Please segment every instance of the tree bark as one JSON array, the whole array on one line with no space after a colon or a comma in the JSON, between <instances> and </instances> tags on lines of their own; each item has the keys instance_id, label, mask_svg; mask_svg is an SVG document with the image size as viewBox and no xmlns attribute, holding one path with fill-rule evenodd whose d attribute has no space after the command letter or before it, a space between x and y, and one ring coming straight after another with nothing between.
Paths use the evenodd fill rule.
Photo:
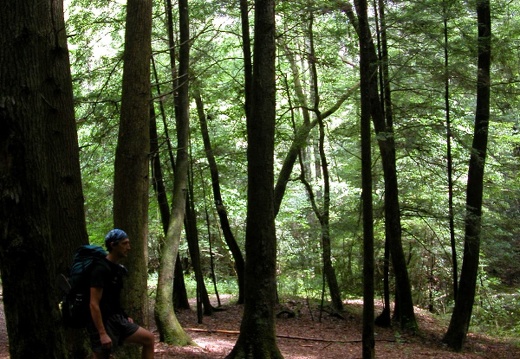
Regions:
<instances>
[{"instance_id":1,"label":"tree bark","mask_svg":"<svg viewBox=\"0 0 520 359\"><path fill-rule=\"evenodd\" d=\"M487 149L489 118L490 114L490 74L491 52L491 29L490 2L486 0L477 0L478 34L478 58L477 95L474 134L468 173L465 228L465 238L463 259L458 292L448 330L443 339L452 349L461 351L469 328L476 287L479 264L481 225L484 169Z\"/></svg>"},{"instance_id":2,"label":"tree bark","mask_svg":"<svg viewBox=\"0 0 520 359\"><path fill-rule=\"evenodd\" d=\"M165 5L165 11L167 18L167 27L169 50L171 76L173 88L177 89L179 84L178 82L174 36L173 9L171 0L166 0ZM185 287L184 276L182 265L179 261L181 256L177 255L174 266L174 272L173 295L175 308L180 309L189 309L189 304ZM175 162L169 134L168 133L168 126L165 117L163 117L163 123L169 151L170 161L173 171L175 168ZM178 97L178 93L174 91L174 107L175 117L178 118L179 114Z\"/></svg>"},{"instance_id":3,"label":"tree bark","mask_svg":"<svg viewBox=\"0 0 520 359\"><path fill-rule=\"evenodd\" d=\"M274 308L276 301L276 242L273 189L274 181L273 167L274 163L274 137L276 106L275 56L275 0L255 0L255 42L253 68L253 89L251 117L247 118L248 144L247 156L248 160L248 209L246 231L246 265L245 269L246 279L244 313L239 337L228 358L282 358L276 342Z\"/></svg>"},{"instance_id":4,"label":"tree bark","mask_svg":"<svg viewBox=\"0 0 520 359\"><path fill-rule=\"evenodd\" d=\"M148 325L147 300L147 235L149 176L148 169L148 161L150 141L149 136L149 109L151 97L150 80L152 4L151 0L129 0L127 6L122 91L121 115L115 161L114 194L114 227L124 229L129 236L133 248L125 262L129 270L129 276L125 283L125 293L123 297L123 306L134 320L144 326ZM133 358L138 356L137 349L125 349L126 357Z\"/></svg>"},{"instance_id":5,"label":"tree bark","mask_svg":"<svg viewBox=\"0 0 520 359\"><path fill-rule=\"evenodd\" d=\"M64 23L62 1L6 1L0 14L0 22L4 27L0 34L3 50L0 54L0 192L0 271L2 276L3 298L11 358L66 358L84 353L84 348L71 348L70 336L65 337L58 308L59 295L55 284L58 273L66 272L73 249L78 245L87 241L83 209L78 147L73 105L72 83Z\"/></svg>"},{"instance_id":6,"label":"tree bark","mask_svg":"<svg viewBox=\"0 0 520 359\"><path fill-rule=\"evenodd\" d=\"M55 97L56 101L55 106L60 106L61 115L49 116L47 120L48 125L46 138L49 139L47 162L50 169L51 188L53 188L53 195L49 198L51 206L50 214L52 233L52 240L57 273L62 274L69 274L73 253L80 245L89 243L85 220L84 199L81 178L78 140L74 109L74 102L69 57L64 29L63 6L62 0L55 0L50 3L53 8L53 21L57 33L56 37L58 42L56 54L53 59L52 75L61 90L57 92ZM74 357L84 357L89 351L89 342L82 331L76 330L66 330L65 334L67 350ZM62 290L58 288L53 300L61 299L63 294Z\"/></svg>"},{"instance_id":7,"label":"tree bark","mask_svg":"<svg viewBox=\"0 0 520 359\"><path fill-rule=\"evenodd\" d=\"M173 274L179 247L181 234L184 225L189 157L188 153L189 141L189 99L188 95L189 85L188 73L189 69L189 28L188 5L187 0L180 0L179 7L180 46L179 57L179 80L176 122L177 126L177 151L174 178L172 211L166 237L160 245L160 260L155 309L155 319L162 340L168 344L185 345L193 343L191 339L182 328L175 315L172 297Z\"/></svg>"}]
</instances>

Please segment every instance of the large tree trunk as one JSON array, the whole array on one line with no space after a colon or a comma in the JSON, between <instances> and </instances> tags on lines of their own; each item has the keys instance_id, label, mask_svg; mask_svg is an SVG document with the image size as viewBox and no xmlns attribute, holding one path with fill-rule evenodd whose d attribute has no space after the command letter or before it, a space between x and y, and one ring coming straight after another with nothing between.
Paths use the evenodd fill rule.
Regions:
<instances>
[{"instance_id":1,"label":"large tree trunk","mask_svg":"<svg viewBox=\"0 0 520 359\"><path fill-rule=\"evenodd\" d=\"M253 78L253 90L251 116L247 119L248 139L248 209L246 231L246 278L244 314L242 320L239 338L228 358L283 358L276 344L274 308L276 301L276 239L273 200L274 177L273 173L275 113L276 109L275 87L275 5L273 0L255 0L255 38Z\"/></svg>"},{"instance_id":2,"label":"large tree trunk","mask_svg":"<svg viewBox=\"0 0 520 359\"><path fill-rule=\"evenodd\" d=\"M59 295L55 284L58 273L66 271L73 248L87 240L84 217L78 154L78 147L73 108L72 84L64 24L62 2L58 1L10 1L5 4L0 15L0 22L5 27L0 34L3 50L0 55L0 148L0 269L2 277L3 297L11 358L69 358L70 342L65 343L58 306ZM73 354L82 355L84 347Z\"/></svg>"},{"instance_id":3,"label":"large tree trunk","mask_svg":"<svg viewBox=\"0 0 520 359\"><path fill-rule=\"evenodd\" d=\"M361 105L361 143L362 177L363 223L363 320L362 343L362 351L363 359L371 359L375 357L374 318L374 244L373 221L372 190L372 175L370 113L372 104L370 96L371 88L371 78L375 77L376 72L370 57L370 50L373 45L368 25L367 16L367 4L365 0L360 0L358 3L360 58Z\"/></svg>"},{"instance_id":4,"label":"large tree trunk","mask_svg":"<svg viewBox=\"0 0 520 359\"><path fill-rule=\"evenodd\" d=\"M52 234L52 240L57 274L69 274L73 253L80 245L88 243L80 168L78 139L74 111L74 105L70 64L66 41L66 35L63 30L65 26L63 15L62 0L56 0L51 3L54 8L53 17L60 49L59 56L55 56L52 69L53 76L61 89L57 93L55 106L61 108L60 115L49 116L47 122L48 126L46 139L50 139L47 149L48 153L47 159L50 172L50 188L54 189L50 198L51 209L49 213L51 222ZM88 340L82 331L78 330L65 330L66 345L71 356L77 358L86 356L90 350ZM58 288L53 299L61 299L64 293Z\"/></svg>"},{"instance_id":5,"label":"large tree trunk","mask_svg":"<svg viewBox=\"0 0 520 359\"><path fill-rule=\"evenodd\" d=\"M488 0L478 0L477 4L478 26L478 63L477 86L477 98L474 133L473 141L468 173L465 226L465 241L463 259L459 287L454 309L447 332L443 339L453 350L461 350L469 328L476 287L479 263L483 188L484 168L487 150L488 130L490 111L490 73L491 51L491 31L490 4Z\"/></svg>"},{"instance_id":6,"label":"large tree trunk","mask_svg":"<svg viewBox=\"0 0 520 359\"><path fill-rule=\"evenodd\" d=\"M180 0L179 4L180 40L181 45L179 55L179 80L176 122L177 126L177 153L174 177L172 211L166 237L160 246L160 260L155 309L155 317L161 340L169 344L184 345L192 343L191 339L182 328L175 314L172 297L173 274L179 247L181 234L184 224L189 158L188 154L189 118L189 99L188 95L189 85L188 79L189 61L189 29L188 6L187 0Z\"/></svg>"},{"instance_id":7,"label":"large tree trunk","mask_svg":"<svg viewBox=\"0 0 520 359\"><path fill-rule=\"evenodd\" d=\"M128 0L127 7L121 111L119 132L115 163L114 194L114 226L127 232L132 243L132 250L125 262L129 270L129 276L126 282L123 305L130 315L136 322L146 326L148 321L147 304L147 233L149 180L148 159L150 142L149 137L149 109L151 97L150 82L151 38L151 22L152 4L151 0ZM133 358L138 356L137 350L125 349L125 357Z\"/></svg>"},{"instance_id":8,"label":"large tree trunk","mask_svg":"<svg viewBox=\"0 0 520 359\"><path fill-rule=\"evenodd\" d=\"M232 254L235 264L235 269L237 274L239 293L237 304L243 304L244 300L244 271L245 265L242 253L231 230L226 208L224 204L220 189L220 184L218 168L213 152L209 135L206 117L200 93L196 90L195 97L198 114L205 151L210 171L212 182L212 187L215 205L220 221L221 228L227 245Z\"/></svg>"}]
</instances>

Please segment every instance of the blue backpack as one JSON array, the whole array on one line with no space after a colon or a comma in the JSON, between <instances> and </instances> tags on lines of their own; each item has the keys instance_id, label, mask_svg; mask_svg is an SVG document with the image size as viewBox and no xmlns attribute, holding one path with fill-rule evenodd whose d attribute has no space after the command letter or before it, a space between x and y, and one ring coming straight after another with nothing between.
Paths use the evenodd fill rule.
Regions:
<instances>
[{"instance_id":1,"label":"blue backpack","mask_svg":"<svg viewBox=\"0 0 520 359\"><path fill-rule=\"evenodd\" d=\"M81 328L86 326L90 319L90 272L95 262L105 263L102 259L106 257L107 253L102 247L95 245L82 245L75 252L70 272L68 277L62 275L59 279L59 285L64 293L63 299L61 305L61 310L64 326L72 328Z\"/></svg>"}]
</instances>

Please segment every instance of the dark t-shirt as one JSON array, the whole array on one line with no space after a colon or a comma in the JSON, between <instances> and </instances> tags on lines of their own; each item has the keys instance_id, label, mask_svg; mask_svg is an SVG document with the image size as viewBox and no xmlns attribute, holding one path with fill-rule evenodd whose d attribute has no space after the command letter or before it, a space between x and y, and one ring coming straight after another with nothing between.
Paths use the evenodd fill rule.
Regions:
<instances>
[{"instance_id":1,"label":"dark t-shirt","mask_svg":"<svg viewBox=\"0 0 520 359\"><path fill-rule=\"evenodd\" d=\"M104 288L103 289L102 297L100 303L100 308L104 321L106 321L108 317L114 314L124 314L120 302L121 293L123 286L123 278L126 274L126 268L121 265L112 262L106 259L103 259L93 264L90 279L90 287Z\"/></svg>"}]
</instances>

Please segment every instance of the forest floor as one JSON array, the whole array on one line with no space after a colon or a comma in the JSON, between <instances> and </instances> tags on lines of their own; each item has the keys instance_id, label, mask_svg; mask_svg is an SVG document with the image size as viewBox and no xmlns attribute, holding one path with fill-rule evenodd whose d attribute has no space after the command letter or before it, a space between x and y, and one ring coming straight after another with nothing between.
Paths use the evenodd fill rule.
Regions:
<instances>
[{"instance_id":1,"label":"forest floor","mask_svg":"<svg viewBox=\"0 0 520 359\"><path fill-rule=\"evenodd\" d=\"M318 308L309 309L305 301L292 301L277 309L281 311L288 308L295 311L297 315L291 319L284 315L277 319L276 329L278 346L285 359L327 359L338 358L345 359L362 358L361 338L362 328L362 305L360 301L347 301L341 318L322 311L321 318ZM519 340L499 338L488 335L469 333L464 349L461 353L452 352L440 342L447 327L437 316L417 308L416 313L420 331L415 335L401 333L394 328L376 328L375 345L376 358L387 358L391 359L408 358L479 359L483 358L502 359L520 358L520 345ZM232 349L238 336L243 306L231 304L223 298L224 304L213 315L203 317L203 324L198 324L196 310L185 310L177 312L177 318L197 346L175 347L158 342L158 334L154 330L157 340L154 357L158 359L177 358L206 358L211 359L224 358ZM0 359L9 359L7 337L3 306L0 307Z\"/></svg>"}]
</instances>

